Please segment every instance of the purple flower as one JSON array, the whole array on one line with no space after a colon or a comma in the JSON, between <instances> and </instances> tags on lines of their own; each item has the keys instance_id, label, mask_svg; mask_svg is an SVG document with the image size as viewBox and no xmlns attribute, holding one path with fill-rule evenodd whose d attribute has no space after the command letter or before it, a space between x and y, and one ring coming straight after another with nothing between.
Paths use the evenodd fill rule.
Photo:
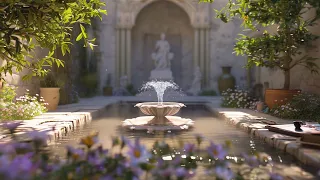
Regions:
<instances>
[{"instance_id":1,"label":"purple flower","mask_svg":"<svg viewBox=\"0 0 320 180\"><path fill-rule=\"evenodd\" d=\"M250 167L255 168L253 167L258 167L259 166L259 162L257 157L255 156L249 156L245 154L243 154L244 160L245 158L245 163L249 165Z\"/></svg>"},{"instance_id":2,"label":"purple flower","mask_svg":"<svg viewBox=\"0 0 320 180\"><path fill-rule=\"evenodd\" d=\"M9 130L11 132L9 133L14 133L14 131L23 123L20 121L18 122L13 122L3 123L1 126L4 128Z\"/></svg>"},{"instance_id":3,"label":"purple flower","mask_svg":"<svg viewBox=\"0 0 320 180\"><path fill-rule=\"evenodd\" d=\"M234 177L233 173L230 169L223 167L216 167L215 170L216 176L221 179L224 180L230 180Z\"/></svg>"},{"instance_id":4,"label":"purple flower","mask_svg":"<svg viewBox=\"0 0 320 180\"><path fill-rule=\"evenodd\" d=\"M184 149L186 152L186 153L190 154L194 152L195 148L195 145L193 144L188 143L184 145Z\"/></svg>"},{"instance_id":5,"label":"purple flower","mask_svg":"<svg viewBox=\"0 0 320 180\"><path fill-rule=\"evenodd\" d=\"M175 169L175 175L179 178L191 178L195 173L192 171L190 171L182 167L177 167L179 168Z\"/></svg>"},{"instance_id":6,"label":"purple flower","mask_svg":"<svg viewBox=\"0 0 320 180\"><path fill-rule=\"evenodd\" d=\"M32 148L32 146L28 143L15 143L14 146L16 150L31 150Z\"/></svg>"},{"instance_id":7,"label":"purple flower","mask_svg":"<svg viewBox=\"0 0 320 180\"><path fill-rule=\"evenodd\" d=\"M284 178L280 175L276 173L271 173L270 176L270 180L283 180Z\"/></svg>"},{"instance_id":8,"label":"purple flower","mask_svg":"<svg viewBox=\"0 0 320 180\"><path fill-rule=\"evenodd\" d=\"M108 175L102 177L98 180L114 180L114 178L112 176Z\"/></svg>"},{"instance_id":9,"label":"purple flower","mask_svg":"<svg viewBox=\"0 0 320 180\"><path fill-rule=\"evenodd\" d=\"M128 144L129 148L128 154L130 158L131 162L132 165L136 165L138 164L147 162L147 161L151 156L150 152L146 149L146 147L141 145L139 139L140 138L137 138L134 143L135 144L130 143Z\"/></svg>"},{"instance_id":10,"label":"purple flower","mask_svg":"<svg viewBox=\"0 0 320 180\"><path fill-rule=\"evenodd\" d=\"M35 142L42 144L46 144L47 140L49 139L48 134L49 131L35 131L37 130L33 131L27 132L28 137Z\"/></svg>"},{"instance_id":11,"label":"purple flower","mask_svg":"<svg viewBox=\"0 0 320 180\"><path fill-rule=\"evenodd\" d=\"M212 158L217 159L224 159L227 153L224 149L223 146L218 144L219 145L217 145L212 142L211 142L209 147L207 149L208 153Z\"/></svg>"},{"instance_id":12,"label":"purple flower","mask_svg":"<svg viewBox=\"0 0 320 180\"><path fill-rule=\"evenodd\" d=\"M169 177L174 173L174 169L170 168L172 167L168 167L164 169L154 169L153 172L154 175L164 177Z\"/></svg>"},{"instance_id":13,"label":"purple flower","mask_svg":"<svg viewBox=\"0 0 320 180\"><path fill-rule=\"evenodd\" d=\"M67 151L68 157L73 157L71 158L75 160L82 159L83 159L84 155L85 155L84 151L81 149L77 149L70 146L67 146Z\"/></svg>"},{"instance_id":14,"label":"purple flower","mask_svg":"<svg viewBox=\"0 0 320 180\"><path fill-rule=\"evenodd\" d=\"M104 159L99 156L97 152L94 153L89 155L88 157L88 161L91 165L98 166L102 164L103 164L104 160Z\"/></svg>"},{"instance_id":15,"label":"purple flower","mask_svg":"<svg viewBox=\"0 0 320 180\"><path fill-rule=\"evenodd\" d=\"M15 154L16 152L16 150L14 146L12 145L14 144L0 144L0 153L7 154Z\"/></svg>"},{"instance_id":16,"label":"purple flower","mask_svg":"<svg viewBox=\"0 0 320 180\"><path fill-rule=\"evenodd\" d=\"M182 159L180 155L177 155L177 157L176 155L172 161L172 164L175 165L179 165L181 163Z\"/></svg>"}]
</instances>

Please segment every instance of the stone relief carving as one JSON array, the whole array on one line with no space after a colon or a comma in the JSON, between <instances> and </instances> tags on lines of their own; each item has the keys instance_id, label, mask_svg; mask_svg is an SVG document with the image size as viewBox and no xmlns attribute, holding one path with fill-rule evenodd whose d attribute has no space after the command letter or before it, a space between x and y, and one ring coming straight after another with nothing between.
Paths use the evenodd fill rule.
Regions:
<instances>
[{"instance_id":1,"label":"stone relief carving","mask_svg":"<svg viewBox=\"0 0 320 180\"><path fill-rule=\"evenodd\" d=\"M117 22L118 26L123 27L131 27L135 24L135 20L141 10L147 5L153 2L158 1L156 0L117 0L117 10L118 8ZM209 15L210 7L211 6L206 3L201 3L200 4L198 0L186 0L182 1L172 0L168 0L176 4L185 10L189 16L191 21L191 24L195 27L208 27L209 25Z\"/></svg>"}]
</instances>

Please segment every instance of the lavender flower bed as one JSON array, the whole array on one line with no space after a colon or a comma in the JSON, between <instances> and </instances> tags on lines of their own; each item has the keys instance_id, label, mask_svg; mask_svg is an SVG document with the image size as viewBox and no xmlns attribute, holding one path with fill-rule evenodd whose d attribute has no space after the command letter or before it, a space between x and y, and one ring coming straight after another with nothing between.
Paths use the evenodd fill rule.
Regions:
<instances>
[{"instance_id":1,"label":"lavender flower bed","mask_svg":"<svg viewBox=\"0 0 320 180\"><path fill-rule=\"evenodd\" d=\"M195 135L196 144L180 142L178 146L171 146L165 142L161 141L156 141L151 149L147 149L137 137L133 142L123 137L112 139L112 148L106 149L99 144L97 137L98 133L93 133L81 139L80 144L83 146L79 148L67 147L67 158L64 160L57 158L51 158L47 152L42 150L47 139L47 132L41 132L35 131L27 133L31 142L19 142L14 135L14 132L21 123L7 123L3 125L12 136L15 141L8 144L2 144L0 150L0 179L14 180L17 179L97 179L101 180L124 179L179 179L190 179L197 176L197 169L201 167L205 168L205 175L211 178L214 177L227 180L232 179L242 179L244 178L239 166L245 166L252 169L259 166L270 166L271 161L258 155L256 156L249 156L245 154L237 161L231 160L226 157L230 143L222 144L217 144L211 141L208 146L203 146L203 142L207 141L202 135ZM271 170L266 174L270 179L284 179L279 174ZM164 160L164 156L170 156L172 160L168 161ZM200 159L203 164L199 166ZM200 151L202 155L199 157Z\"/></svg>"}]
</instances>

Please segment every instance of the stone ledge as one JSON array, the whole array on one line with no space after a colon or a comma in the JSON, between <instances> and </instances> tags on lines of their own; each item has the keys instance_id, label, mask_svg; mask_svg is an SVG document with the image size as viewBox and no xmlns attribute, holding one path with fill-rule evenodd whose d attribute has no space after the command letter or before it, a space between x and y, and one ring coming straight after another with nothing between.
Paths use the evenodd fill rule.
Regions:
<instances>
[{"instance_id":1,"label":"stone ledge","mask_svg":"<svg viewBox=\"0 0 320 180\"><path fill-rule=\"evenodd\" d=\"M66 135L70 132L83 126L91 122L93 118L99 117L109 105L110 105L116 102L112 101L104 103L105 105L92 106L88 105L80 105L76 106L73 104L69 106L65 106L57 111L50 111L38 116L31 120L26 120L22 121L23 124L19 127L17 132L18 138L26 139L26 132L34 130L44 131L49 130L48 137L49 135L49 139L47 143L50 143L50 141L55 141ZM6 135L1 135L0 139L0 143L5 143L11 141L10 137Z\"/></svg>"},{"instance_id":2,"label":"stone ledge","mask_svg":"<svg viewBox=\"0 0 320 180\"><path fill-rule=\"evenodd\" d=\"M297 142L297 138L295 137L285 135L269 131L268 129L265 129L266 124L259 122L258 118L269 116L266 118L282 124L289 122L289 121L276 118L270 117L270 115L266 115L261 113L254 112L250 113L249 110L234 109L220 108L215 108L211 106L207 106L210 110L215 113L218 117L227 121L227 123L231 124L237 127L266 142L270 145L287 153L295 157L304 164L316 167L320 167L320 150L301 147L299 143Z\"/></svg>"}]
</instances>

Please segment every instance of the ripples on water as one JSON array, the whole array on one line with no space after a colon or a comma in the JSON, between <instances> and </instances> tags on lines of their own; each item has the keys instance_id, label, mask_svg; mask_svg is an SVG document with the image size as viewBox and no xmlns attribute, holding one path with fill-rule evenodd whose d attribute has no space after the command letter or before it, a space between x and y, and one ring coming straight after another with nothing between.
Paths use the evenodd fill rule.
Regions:
<instances>
[{"instance_id":1,"label":"ripples on water","mask_svg":"<svg viewBox=\"0 0 320 180\"><path fill-rule=\"evenodd\" d=\"M252 137L247 133L225 123L225 121L218 119L203 105L187 105L187 107L181 109L181 111L176 115L186 118L190 118L195 121L194 129L177 134L172 133L166 134L164 138L167 142L175 143L176 139L171 137L177 137L182 139L185 141L190 141L194 142L194 134L199 133L203 135L208 139L218 143L224 143L228 140L232 142L232 147L228 154L231 156L236 156L245 152L251 154L258 152L265 152L272 157L273 162L280 163L287 165L297 165L301 166L292 156L283 154L284 153L273 148L264 142ZM89 125L70 133L65 137L58 141L50 145L50 148L55 154L63 156L65 155L65 146L68 145L77 146L80 138L85 136L94 130L99 132L99 141L106 147L111 147L111 136L117 136L124 135L128 138L140 137L142 143L149 147L153 144L155 140L159 140L163 138L163 136L152 135L145 133L141 133L125 132L119 127L124 119L137 117L143 115L138 108L133 108L134 104L123 103L113 105L107 108L103 116L100 118L94 120Z\"/></svg>"}]
</instances>

